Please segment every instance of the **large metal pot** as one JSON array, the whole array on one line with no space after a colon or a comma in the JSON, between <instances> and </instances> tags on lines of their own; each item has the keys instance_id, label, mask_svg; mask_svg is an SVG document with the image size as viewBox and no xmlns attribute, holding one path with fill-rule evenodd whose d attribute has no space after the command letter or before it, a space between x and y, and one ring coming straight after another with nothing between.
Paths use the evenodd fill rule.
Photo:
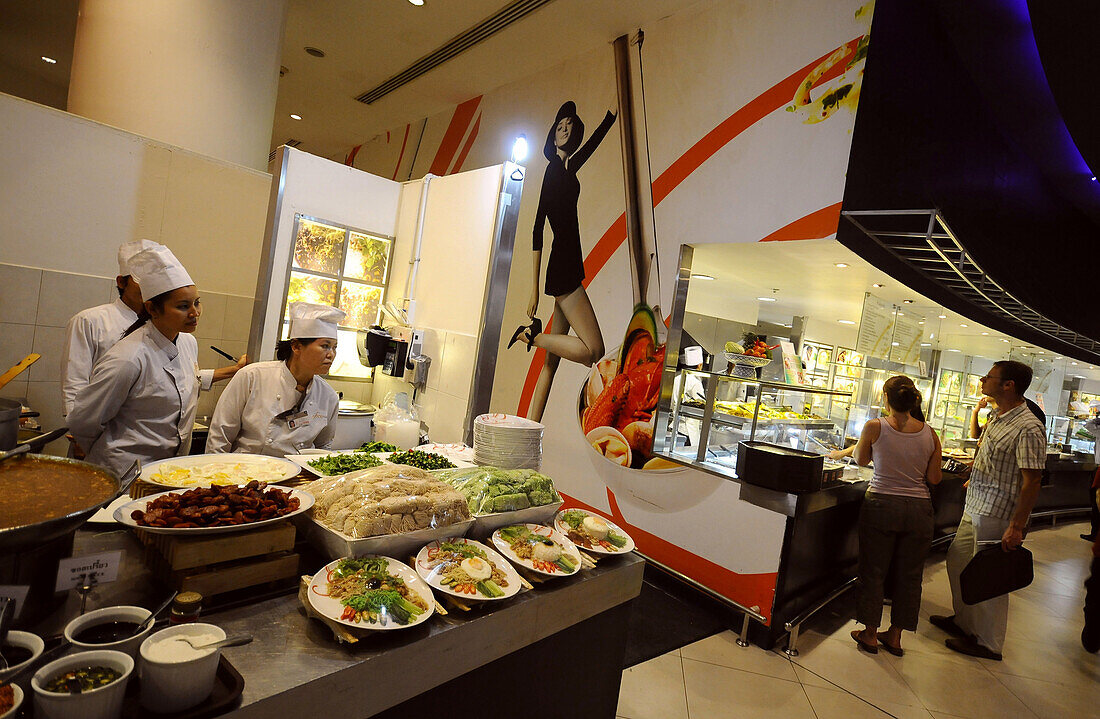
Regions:
<instances>
[{"instance_id":1,"label":"large metal pot","mask_svg":"<svg viewBox=\"0 0 1100 719\"><path fill-rule=\"evenodd\" d=\"M115 482L114 492L106 499L63 516L21 526L0 529L0 585L23 585L29 588L17 626L30 627L45 617L64 601L66 593L54 593L54 584L59 561L72 555L75 532L93 513L125 493L139 473L139 466L136 462L121 479L109 469L77 460L37 454L24 454L3 461L18 462L38 459L53 465L76 465L109 477Z\"/></svg>"},{"instance_id":2,"label":"large metal pot","mask_svg":"<svg viewBox=\"0 0 1100 719\"><path fill-rule=\"evenodd\" d=\"M17 442L20 416L22 407L20 402L10 399L0 398L0 452L14 448Z\"/></svg>"},{"instance_id":3,"label":"large metal pot","mask_svg":"<svg viewBox=\"0 0 1100 719\"><path fill-rule=\"evenodd\" d=\"M48 465L63 465L78 466L106 476L114 481L114 490L107 499L77 510L63 516L20 526L0 529L0 556L35 545L75 531L89 517L97 510L108 505L128 490L130 485L139 474L140 468L136 462L121 478L108 468L73 459L29 453L6 460L6 462L20 462L34 459L44 462Z\"/></svg>"}]
</instances>

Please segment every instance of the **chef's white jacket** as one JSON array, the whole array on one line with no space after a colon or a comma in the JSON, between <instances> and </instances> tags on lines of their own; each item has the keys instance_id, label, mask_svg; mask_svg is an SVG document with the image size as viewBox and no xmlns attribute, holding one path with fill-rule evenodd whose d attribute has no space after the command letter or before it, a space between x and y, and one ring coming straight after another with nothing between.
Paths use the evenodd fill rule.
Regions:
<instances>
[{"instance_id":1,"label":"chef's white jacket","mask_svg":"<svg viewBox=\"0 0 1100 719\"><path fill-rule=\"evenodd\" d=\"M207 454L239 452L280 456L298 453L305 448L329 448L334 438L339 398L337 392L318 375L313 378L304 394L296 390L297 382L284 361L252 363L238 371L223 390L211 419L206 448ZM287 419L279 416L296 408L295 414L304 413L291 427Z\"/></svg>"},{"instance_id":2,"label":"chef's white jacket","mask_svg":"<svg viewBox=\"0 0 1100 719\"><path fill-rule=\"evenodd\" d=\"M71 411L77 394L87 385L96 362L116 343L121 340L124 333L137 319L137 314L119 298L114 302L86 309L73 316L68 323L65 342L61 357L61 386L63 405L63 414L68 415ZM199 370L199 377L202 389L208 390L212 384L214 370Z\"/></svg>"},{"instance_id":3,"label":"chef's white jacket","mask_svg":"<svg viewBox=\"0 0 1100 719\"><path fill-rule=\"evenodd\" d=\"M108 467L121 474L137 459L143 464L188 453L198 400L197 357L197 342L191 334L180 332L175 343L166 338L152 323L148 322L140 328L114 345L96 364L88 384L78 393L68 418L70 430L78 443L86 452L86 461Z\"/></svg>"},{"instance_id":4,"label":"chef's white jacket","mask_svg":"<svg viewBox=\"0 0 1100 719\"><path fill-rule=\"evenodd\" d=\"M1095 462L1100 465L1100 418L1095 418L1087 421L1082 425L1082 429L1089 434L1093 436L1095 440L1094 447Z\"/></svg>"}]
</instances>

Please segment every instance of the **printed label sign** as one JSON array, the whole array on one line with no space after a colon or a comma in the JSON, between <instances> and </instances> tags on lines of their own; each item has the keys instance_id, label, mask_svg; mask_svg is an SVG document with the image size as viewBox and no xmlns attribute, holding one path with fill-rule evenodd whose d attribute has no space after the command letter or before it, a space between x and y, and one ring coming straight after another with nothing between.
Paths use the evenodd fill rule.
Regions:
<instances>
[{"instance_id":1,"label":"printed label sign","mask_svg":"<svg viewBox=\"0 0 1100 719\"><path fill-rule=\"evenodd\" d=\"M122 558L122 550L68 558L60 561L55 588L56 592L66 591L81 586L86 582L94 581L97 585L115 581Z\"/></svg>"}]
</instances>

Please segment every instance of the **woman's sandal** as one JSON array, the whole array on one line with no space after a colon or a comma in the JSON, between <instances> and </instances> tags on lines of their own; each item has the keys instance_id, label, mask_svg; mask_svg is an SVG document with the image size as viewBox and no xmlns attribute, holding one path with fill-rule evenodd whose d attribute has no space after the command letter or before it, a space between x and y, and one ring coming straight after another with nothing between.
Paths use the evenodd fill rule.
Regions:
<instances>
[{"instance_id":1,"label":"woman's sandal","mask_svg":"<svg viewBox=\"0 0 1100 719\"><path fill-rule=\"evenodd\" d=\"M540 319L535 316L529 325L522 325L517 328L511 337L505 349L510 349L522 335L527 343L527 351L530 352L533 346L533 342L535 337L542 332L542 323Z\"/></svg>"},{"instance_id":2,"label":"woman's sandal","mask_svg":"<svg viewBox=\"0 0 1100 719\"><path fill-rule=\"evenodd\" d=\"M904 654L904 650L899 646L896 647L890 644L886 640L887 636L888 636L886 632L880 632L876 634L880 646L890 653L895 656L902 657Z\"/></svg>"},{"instance_id":3,"label":"woman's sandal","mask_svg":"<svg viewBox=\"0 0 1100 719\"><path fill-rule=\"evenodd\" d=\"M878 646L869 644L861 638L862 630L851 630L851 635L860 649L870 654L878 654Z\"/></svg>"}]
</instances>

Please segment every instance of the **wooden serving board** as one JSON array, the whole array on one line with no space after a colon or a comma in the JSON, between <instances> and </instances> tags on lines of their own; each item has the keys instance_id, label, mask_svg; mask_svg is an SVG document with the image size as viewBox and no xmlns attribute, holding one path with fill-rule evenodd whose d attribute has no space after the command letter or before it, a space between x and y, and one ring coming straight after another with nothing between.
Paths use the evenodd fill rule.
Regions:
<instances>
[{"instance_id":1,"label":"wooden serving board","mask_svg":"<svg viewBox=\"0 0 1100 719\"><path fill-rule=\"evenodd\" d=\"M293 551L296 534L294 525L288 522L248 531L199 537L185 537L153 534L136 530L137 535L146 547L145 562L155 577L165 584L179 591L196 591L207 597L249 587L293 578L298 575L299 555Z\"/></svg>"}]
</instances>

